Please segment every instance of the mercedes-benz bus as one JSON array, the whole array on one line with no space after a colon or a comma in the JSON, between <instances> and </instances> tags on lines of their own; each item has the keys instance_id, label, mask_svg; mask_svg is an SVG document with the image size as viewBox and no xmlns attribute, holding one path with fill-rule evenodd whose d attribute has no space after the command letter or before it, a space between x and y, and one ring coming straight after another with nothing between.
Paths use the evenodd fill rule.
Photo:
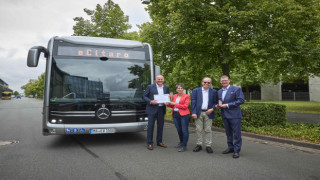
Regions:
<instances>
[{"instance_id":1,"label":"mercedes-benz bus","mask_svg":"<svg viewBox=\"0 0 320 180\"><path fill-rule=\"evenodd\" d=\"M31 48L28 53L27 64L30 67L37 67L41 52L43 53L46 60L43 113L42 121L43 135L84 134L99 134L129 132L136 132L146 130L148 118L145 112L146 103L143 101L142 96L147 85L154 82L155 75L159 73L159 68L154 66L152 50L151 46L147 43L142 43L137 41L116 39L95 37L64 36L62 37L54 37L50 39L46 48L42 46L36 46Z\"/></svg>"}]
</instances>

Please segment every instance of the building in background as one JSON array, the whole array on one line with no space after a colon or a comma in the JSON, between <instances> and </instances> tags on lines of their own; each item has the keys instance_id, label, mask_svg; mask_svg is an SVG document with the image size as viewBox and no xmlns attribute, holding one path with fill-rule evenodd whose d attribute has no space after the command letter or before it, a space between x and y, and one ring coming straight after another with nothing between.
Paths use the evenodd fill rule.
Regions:
<instances>
[{"instance_id":1,"label":"building in background","mask_svg":"<svg viewBox=\"0 0 320 180\"><path fill-rule=\"evenodd\" d=\"M12 91L11 89L10 89L8 84L0 78L0 98L1 100L2 92L7 91L13 92Z\"/></svg>"},{"instance_id":2,"label":"building in background","mask_svg":"<svg viewBox=\"0 0 320 180\"><path fill-rule=\"evenodd\" d=\"M283 100L288 101L311 101L320 102L320 77L314 76L316 77L310 77L307 83L301 80L297 80L291 83L285 82L281 82L275 85L265 84L267 85L257 86L250 86L248 89L248 93L246 92L246 88L243 88L243 91L246 97L246 99L254 100L275 101L279 101Z\"/></svg>"}]
</instances>

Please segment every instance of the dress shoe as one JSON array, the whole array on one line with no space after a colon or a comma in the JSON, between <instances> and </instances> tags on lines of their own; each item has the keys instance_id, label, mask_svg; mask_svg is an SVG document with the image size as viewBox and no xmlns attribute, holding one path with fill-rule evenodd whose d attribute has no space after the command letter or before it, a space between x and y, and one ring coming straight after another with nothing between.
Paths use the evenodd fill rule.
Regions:
<instances>
[{"instance_id":1,"label":"dress shoe","mask_svg":"<svg viewBox=\"0 0 320 180\"><path fill-rule=\"evenodd\" d=\"M178 150L178 152L182 152L186 151L186 147L181 146Z\"/></svg>"},{"instance_id":2,"label":"dress shoe","mask_svg":"<svg viewBox=\"0 0 320 180\"><path fill-rule=\"evenodd\" d=\"M213 151L211 147L206 147L206 151L209 153L213 153Z\"/></svg>"},{"instance_id":3,"label":"dress shoe","mask_svg":"<svg viewBox=\"0 0 320 180\"><path fill-rule=\"evenodd\" d=\"M230 148L227 149L221 153L226 154L234 152L234 150L232 149L228 149Z\"/></svg>"},{"instance_id":4,"label":"dress shoe","mask_svg":"<svg viewBox=\"0 0 320 180\"><path fill-rule=\"evenodd\" d=\"M153 145L148 145L147 148L149 150L153 150Z\"/></svg>"},{"instance_id":5,"label":"dress shoe","mask_svg":"<svg viewBox=\"0 0 320 180\"><path fill-rule=\"evenodd\" d=\"M163 143L161 142L156 144L158 145L156 146L159 146L164 148L168 147Z\"/></svg>"},{"instance_id":6,"label":"dress shoe","mask_svg":"<svg viewBox=\"0 0 320 180\"><path fill-rule=\"evenodd\" d=\"M239 158L240 155L238 154L240 153L234 152L233 157L234 158Z\"/></svg>"},{"instance_id":7,"label":"dress shoe","mask_svg":"<svg viewBox=\"0 0 320 180\"><path fill-rule=\"evenodd\" d=\"M193 149L194 152L198 152L198 151L202 150L202 146L198 145Z\"/></svg>"}]
</instances>

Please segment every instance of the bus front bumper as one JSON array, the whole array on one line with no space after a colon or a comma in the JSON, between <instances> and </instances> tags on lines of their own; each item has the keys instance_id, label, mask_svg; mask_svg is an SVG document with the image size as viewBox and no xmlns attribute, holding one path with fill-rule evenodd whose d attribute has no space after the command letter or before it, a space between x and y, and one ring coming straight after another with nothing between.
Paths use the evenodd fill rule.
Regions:
<instances>
[{"instance_id":1,"label":"bus front bumper","mask_svg":"<svg viewBox=\"0 0 320 180\"><path fill-rule=\"evenodd\" d=\"M123 123L115 124L55 124L47 123L45 128L43 130L43 135L67 135L86 134L107 134L114 133L133 132L137 132L147 130L147 127L148 121L144 121L146 122Z\"/></svg>"}]
</instances>

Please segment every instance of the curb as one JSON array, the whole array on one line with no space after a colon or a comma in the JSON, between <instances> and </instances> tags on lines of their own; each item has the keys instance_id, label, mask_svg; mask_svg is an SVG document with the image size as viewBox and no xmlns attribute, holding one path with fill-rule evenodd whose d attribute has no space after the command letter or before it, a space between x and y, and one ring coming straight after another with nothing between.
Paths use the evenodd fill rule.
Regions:
<instances>
[{"instance_id":1,"label":"curb","mask_svg":"<svg viewBox=\"0 0 320 180\"><path fill-rule=\"evenodd\" d=\"M291 145L298 146L302 147L315 149L320 150L320 144L317 144L305 142L295 140L287 139L276 137L265 135L256 134L247 132L241 131L241 135L244 136L252 138L260 139L270 141L281 143L283 143ZM225 133L225 130L222 128L212 127L212 130L220 132ZM165 120L165 122L172 123L174 122L171 120ZM190 127L195 127L195 125L193 124L189 124Z\"/></svg>"}]
</instances>

